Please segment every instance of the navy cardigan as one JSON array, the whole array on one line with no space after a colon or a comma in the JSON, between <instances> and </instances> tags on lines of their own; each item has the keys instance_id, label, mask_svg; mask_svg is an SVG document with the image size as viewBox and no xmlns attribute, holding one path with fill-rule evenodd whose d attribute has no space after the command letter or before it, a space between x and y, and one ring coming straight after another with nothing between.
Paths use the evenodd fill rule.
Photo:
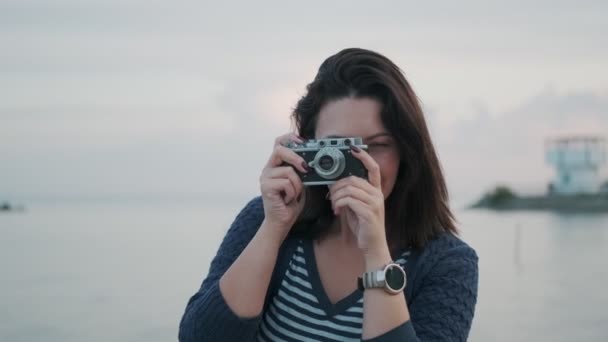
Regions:
<instances>
[{"instance_id":1,"label":"navy cardigan","mask_svg":"<svg viewBox=\"0 0 608 342\"><path fill-rule=\"evenodd\" d=\"M405 265L407 284L404 293L410 315L410 320L378 337L365 341L369 342L466 341L470 330L477 300L478 278L478 257L474 249L452 234L446 233L431 241L422 249L413 251ZM262 199L258 196L249 202L239 213L225 236L217 254L212 261L208 274L199 289L188 301L180 322L178 335L179 341L187 342L218 341L226 342L237 341L252 341L257 332L263 313L255 317L244 319L236 316L226 303L219 289L219 279L240 254L256 233L264 218ZM279 285L280 276L285 272L294 243L293 239L286 239L280 249L266 299L265 309Z\"/></svg>"}]
</instances>

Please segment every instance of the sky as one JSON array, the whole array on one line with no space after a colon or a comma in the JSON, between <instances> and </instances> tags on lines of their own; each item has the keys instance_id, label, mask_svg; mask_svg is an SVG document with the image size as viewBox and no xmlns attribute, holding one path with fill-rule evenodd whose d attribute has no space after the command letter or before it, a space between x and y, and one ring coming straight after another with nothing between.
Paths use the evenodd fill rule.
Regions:
<instances>
[{"instance_id":1,"label":"sky","mask_svg":"<svg viewBox=\"0 0 608 342\"><path fill-rule=\"evenodd\" d=\"M506 184L521 192L543 192L554 173L544 160L543 141L548 137L572 134L608 135L608 35L607 1L463 1L459 2L363 1L250 2L105 0L101 1L52 1L2 0L0 10L0 199L136 196L202 196L227 199L257 195L259 175L270 154L274 138L291 130L289 115L324 59L346 47L371 48L393 60L401 69L421 100L452 198L468 202L497 184Z\"/></svg>"}]
</instances>

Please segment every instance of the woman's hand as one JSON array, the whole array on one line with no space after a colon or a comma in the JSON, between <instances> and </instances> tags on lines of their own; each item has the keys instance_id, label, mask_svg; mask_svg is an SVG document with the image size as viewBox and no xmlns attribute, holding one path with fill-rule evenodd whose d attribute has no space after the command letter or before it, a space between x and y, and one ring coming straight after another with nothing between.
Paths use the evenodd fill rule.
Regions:
<instances>
[{"instance_id":1,"label":"woman's hand","mask_svg":"<svg viewBox=\"0 0 608 342\"><path fill-rule=\"evenodd\" d=\"M292 226L304 207L305 199L305 195L302 182L295 170L290 166L280 166L284 163L290 164L302 172L308 172L308 168L304 159L290 149L284 146L292 140L302 143L303 139L294 134L289 133L281 136L275 139L274 149L260 177L260 185L265 215L265 220L266 226L272 230L272 235L283 241Z\"/></svg>"},{"instance_id":2,"label":"woman's hand","mask_svg":"<svg viewBox=\"0 0 608 342\"><path fill-rule=\"evenodd\" d=\"M357 238L358 246L366 257L385 256L388 250L386 238L385 223L384 197L381 187L381 178L379 166L371 156L365 151L351 147L352 155L361 160L368 171L369 181L356 176L352 176L341 179L330 186L330 197L334 213L346 221L348 225Z\"/></svg>"}]
</instances>

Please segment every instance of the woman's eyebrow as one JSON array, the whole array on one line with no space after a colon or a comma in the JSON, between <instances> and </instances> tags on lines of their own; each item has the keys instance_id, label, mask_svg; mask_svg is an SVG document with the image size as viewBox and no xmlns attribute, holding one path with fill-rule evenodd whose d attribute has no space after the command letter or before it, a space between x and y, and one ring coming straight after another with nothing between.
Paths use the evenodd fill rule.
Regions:
<instances>
[{"instance_id":1,"label":"woman's eyebrow","mask_svg":"<svg viewBox=\"0 0 608 342\"><path fill-rule=\"evenodd\" d=\"M381 133L377 133L366 138L363 139L366 140L370 140L378 137L385 136L391 136L391 134L387 132L379 132Z\"/></svg>"}]
</instances>

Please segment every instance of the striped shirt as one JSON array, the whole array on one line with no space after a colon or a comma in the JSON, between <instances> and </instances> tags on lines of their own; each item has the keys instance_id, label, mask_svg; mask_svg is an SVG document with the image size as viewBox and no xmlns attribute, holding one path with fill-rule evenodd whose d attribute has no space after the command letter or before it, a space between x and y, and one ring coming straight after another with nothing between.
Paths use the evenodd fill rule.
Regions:
<instances>
[{"instance_id":1,"label":"striped shirt","mask_svg":"<svg viewBox=\"0 0 608 342\"><path fill-rule=\"evenodd\" d=\"M311 240L299 240L276 294L271 300L268 309L264 312L257 336L257 341L360 341L362 332L363 312L363 292L358 289L335 304L332 304L323 289L318 272ZM403 267L406 262L410 252L406 250L395 262Z\"/></svg>"}]
</instances>

